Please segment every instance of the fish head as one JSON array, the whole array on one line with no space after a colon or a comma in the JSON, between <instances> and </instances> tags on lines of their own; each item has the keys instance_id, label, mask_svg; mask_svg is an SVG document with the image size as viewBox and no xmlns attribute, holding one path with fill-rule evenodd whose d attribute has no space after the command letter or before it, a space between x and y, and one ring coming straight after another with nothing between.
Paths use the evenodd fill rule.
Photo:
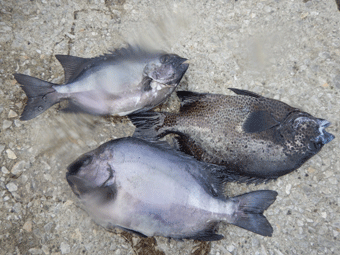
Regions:
<instances>
[{"instance_id":1,"label":"fish head","mask_svg":"<svg viewBox=\"0 0 340 255\"><path fill-rule=\"evenodd\" d=\"M160 54L159 56L148 62L143 71L144 75L154 81L160 84L171 86L177 86L180 81L188 68L189 64L185 62L188 60L175 54Z\"/></svg>"},{"instance_id":2,"label":"fish head","mask_svg":"<svg viewBox=\"0 0 340 255\"><path fill-rule=\"evenodd\" d=\"M303 152L307 154L313 155L319 152L324 145L332 141L335 137L334 135L326 131L325 129L330 126L330 122L324 119L316 118L309 114L304 112L292 112L287 118L281 127L281 132L280 133L285 139L287 144L292 148L298 152Z\"/></svg>"},{"instance_id":3,"label":"fish head","mask_svg":"<svg viewBox=\"0 0 340 255\"><path fill-rule=\"evenodd\" d=\"M66 179L75 194L80 198L90 195L94 197L98 197L102 200L108 200L114 198L116 193L115 182L115 172L109 162L112 157L109 150L104 150L100 147L93 151L87 153L78 158L78 159L69 165L67 169Z\"/></svg>"}]
</instances>

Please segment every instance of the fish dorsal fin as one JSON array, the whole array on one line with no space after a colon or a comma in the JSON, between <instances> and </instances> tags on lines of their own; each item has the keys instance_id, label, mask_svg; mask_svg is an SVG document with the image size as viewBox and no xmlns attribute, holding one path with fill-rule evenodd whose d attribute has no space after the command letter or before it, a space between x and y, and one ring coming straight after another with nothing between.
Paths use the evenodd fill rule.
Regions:
<instances>
[{"instance_id":1,"label":"fish dorsal fin","mask_svg":"<svg viewBox=\"0 0 340 255\"><path fill-rule=\"evenodd\" d=\"M237 94L238 95L242 95L249 96L257 98L261 98L262 96L253 92L245 90L237 89L233 88L229 88L229 90L230 90Z\"/></svg>"},{"instance_id":2,"label":"fish dorsal fin","mask_svg":"<svg viewBox=\"0 0 340 255\"><path fill-rule=\"evenodd\" d=\"M193 103L199 100L206 95L205 93L201 93L186 91L176 91L177 95L179 98L181 102L181 105L182 107L191 105Z\"/></svg>"},{"instance_id":3,"label":"fish dorsal fin","mask_svg":"<svg viewBox=\"0 0 340 255\"><path fill-rule=\"evenodd\" d=\"M91 67L99 64L105 61L122 61L125 59L141 59L147 56L150 57L159 53L155 52L153 53L146 50L138 46L127 45L126 47L119 48L111 51L107 54L92 58L83 58L74 56L66 55L54 55L56 57L63 67L65 75L65 80L64 84L68 84L72 82L85 70Z\"/></svg>"},{"instance_id":4,"label":"fish dorsal fin","mask_svg":"<svg viewBox=\"0 0 340 255\"><path fill-rule=\"evenodd\" d=\"M63 83L67 84L70 83L76 79L80 74L87 66L87 65L90 66L91 59L67 55L55 55L55 56L63 67L65 75L65 82Z\"/></svg>"},{"instance_id":5,"label":"fish dorsal fin","mask_svg":"<svg viewBox=\"0 0 340 255\"><path fill-rule=\"evenodd\" d=\"M243 130L247 133L258 133L269 129L280 124L280 122L275 119L272 115L272 114L265 110L258 110L260 111L251 112L246 120L243 125Z\"/></svg>"}]
</instances>

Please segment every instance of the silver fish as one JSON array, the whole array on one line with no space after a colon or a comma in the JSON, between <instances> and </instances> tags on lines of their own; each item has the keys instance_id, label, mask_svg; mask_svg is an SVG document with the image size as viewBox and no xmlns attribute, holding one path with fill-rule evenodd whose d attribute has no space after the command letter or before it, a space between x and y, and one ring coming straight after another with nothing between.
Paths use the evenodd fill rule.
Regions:
<instances>
[{"instance_id":1,"label":"silver fish","mask_svg":"<svg viewBox=\"0 0 340 255\"><path fill-rule=\"evenodd\" d=\"M264 236L271 236L273 231L272 227L262 213L275 201L278 192L267 190L256 191L230 198L223 196L222 185L218 175L222 167L198 161L192 157L167 147L162 144L129 137L113 140L102 145L96 149L83 155L69 166L66 178L74 193L80 198L89 214L95 219L97 223L107 228L118 227L143 236L161 236L179 239L190 239L210 241L222 239L224 237L215 232L219 222L224 221Z\"/></svg>"},{"instance_id":2,"label":"silver fish","mask_svg":"<svg viewBox=\"0 0 340 255\"><path fill-rule=\"evenodd\" d=\"M59 85L44 81L33 77L18 73L14 74L15 79L20 83L28 98L27 104L21 116L21 120L28 120L34 118L48 109L48 108L62 100L68 100L70 104L69 111L81 111L96 115L116 115L123 116L133 112L151 109L164 101L174 90L188 68L188 64L184 63L187 59L179 57L178 55L149 51L136 46L134 47L130 46L116 50L110 54L105 55L93 58L83 58L65 55L56 55L56 57L64 68L65 76L65 81L64 85Z\"/></svg>"}]
</instances>

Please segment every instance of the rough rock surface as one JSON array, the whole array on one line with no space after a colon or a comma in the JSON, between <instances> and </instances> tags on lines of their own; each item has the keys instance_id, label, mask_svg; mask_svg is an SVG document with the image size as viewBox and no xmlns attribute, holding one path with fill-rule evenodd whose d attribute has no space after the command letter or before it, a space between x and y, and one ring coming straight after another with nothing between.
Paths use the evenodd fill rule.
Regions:
<instances>
[{"instance_id":1,"label":"rough rock surface","mask_svg":"<svg viewBox=\"0 0 340 255\"><path fill-rule=\"evenodd\" d=\"M0 254L162 254L311 254L338 254L340 247L340 187L340 142L339 122L340 110L340 14L334 1L310 0L237 0L196 1L140 0L36 0L0 1L0 234ZM202 92L233 94L226 88L231 87L250 90L268 97L275 98L332 122L332 126L327 130L337 137L319 153L296 171L273 182L256 186L232 184L227 186L226 193L231 196L257 189L273 189L279 192L278 200L265 213L274 228L273 238L263 237L230 225L221 224L219 232L225 235L225 239L217 242L174 241L162 237L143 239L119 230L111 233L96 225L84 211L65 180L65 167L81 154L113 138L131 135L134 128L126 118L107 118L61 113L58 104L31 121L21 122L19 116L25 104L26 96L12 76L16 72L24 73L57 83L63 83L63 70L53 54L68 54L85 57L94 57L126 42L140 41L190 59L191 64L179 88ZM162 108L171 108L175 99L171 98Z\"/></svg>"}]
</instances>

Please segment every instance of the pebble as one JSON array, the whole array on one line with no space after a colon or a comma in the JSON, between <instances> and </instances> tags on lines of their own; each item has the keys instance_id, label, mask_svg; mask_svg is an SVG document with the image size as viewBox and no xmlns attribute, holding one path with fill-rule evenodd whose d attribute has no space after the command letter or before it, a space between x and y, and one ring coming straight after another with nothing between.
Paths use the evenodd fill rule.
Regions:
<instances>
[{"instance_id":1,"label":"pebble","mask_svg":"<svg viewBox=\"0 0 340 255\"><path fill-rule=\"evenodd\" d=\"M292 185L290 184L289 183L286 187L286 194L288 194L289 196L290 192Z\"/></svg>"},{"instance_id":2,"label":"pebble","mask_svg":"<svg viewBox=\"0 0 340 255\"><path fill-rule=\"evenodd\" d=\"M25 167L27 163L23 160L18 162L12 167L11 172L12 174L17 176L21 175L22 172L26 170Z\"/></svg>"},{"instance_id":3,"label":"pebble","mask_svg":"<svg viewBox=\"0 0 340 255\"><path fill-rule=\"evenodd\" d=\"M16 184L12 182L11 182L7 184L6 187L7 188L9 192L13 192L17 191L18 188Z\"/></svg>"},{"instance_id":4,"label":"pebble","mask_svg":"<svg viewBox=\"0 0 340 255\"><path fill-rule=\"evenodd\" d=\"M49 250L48 246L44 245L43 244L41 249L44 253L45 254L49 254Z\"/></svg>"},{"instance_id":5,"label":"pebble","mask_svg":"<svg viewBox=\"0 0 340 255\"><path fill-rule=\"evenodd\" d=\"M5 145L4 144L0 144L0 155L5 148Z\"/></svg>"},{"instance_id":6,"label":"pebble","mask_svg":"<svg viewBox=\"0 0 340 255\"><path fill-rule=\"evenodd\" d=\"M5 130L9 128L12 124L12 121L6 120L4 120L3 123L2 129Z\"/></svg>"},{"instance_id":7,"label":"pebble","mask_svg":"<svg viewBox=\"0 0 340 255\"><path fill-rule=\"evenodd\" d=\"M339 74L335 76L333 80L333 82L336 88L337 87L339 90L340 88L340 74Z\"/></svg>"},{"instance_id":8,"label":"pebble","mask_svg":"<svg viewBox=\"0 0 340 255\"><path fill-rule=\"evenodd\" d=\"M10 173L6 167L4 165L1 169L2 173L5 174L5 175Z\"/></svg>"},{"instance_id":9,"label":"pebble","mask_svg":"<svg viewBox=\"0 0 340 255\"><path fill-rule=\"evenodd\" d=\"M18 115L15 111L11 110L10 109L8 116L8 118L14 118L18 116Z\"/></svg>"},{"instance_id":10,"label":"pebble","mask_svg":"<svg viewBox=\"0 0 340 255\"><path fill-rule=\"evenodd\" d=\"M32 248L28 250L29 253L34 255L37 254L42 254L42 253L41 249L36 248Z\"/></svg>"},{"instance_id":11,"label":"pebble","mask_svg":"<svg viewBox=\"0 0 340 255\"><path fill-rule=\"evenodd\" d=\"M60 249L60 250L62 254L66 254L70 253L70 248L69 244L65 242L61 242Z\"/></svg>"},{"instance_id":12,"label":"pebble","mask_svg":"<svg viewBox=\"0 0 340 255\"><path fill-rule=\"evenodd\" d=\"M19 127L23 124L22 123L19 119L15 119L14 121L14 125L17 127Z\"/></svg>"},{"instance_id":13,"label":"pebble","mask_svg":"<svg viewBox=\"0 0 340 255\"><path fill-rule=\"evenodd\" d=\"M16 159L17 157L13 151L9 149L7 149L6 152L9 159Z\"/></svg>"}]
</instances>

